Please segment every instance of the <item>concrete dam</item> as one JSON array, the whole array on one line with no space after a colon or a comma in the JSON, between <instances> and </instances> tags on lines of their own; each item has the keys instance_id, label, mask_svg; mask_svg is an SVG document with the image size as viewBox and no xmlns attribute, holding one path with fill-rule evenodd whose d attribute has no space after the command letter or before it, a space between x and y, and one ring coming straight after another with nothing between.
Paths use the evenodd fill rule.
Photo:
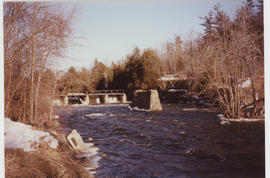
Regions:
<instances>
[{"instance_id":1,"label":"concrete dam","mask_svg":"<svg viewBox=\"0 0 270 178\"><path fill-rule=\"evenodd\" d=\"M127 102L127 98L126 95L123 90L93 90L95 91L91 91L88 93L73 93L59 94L55 96L54 104L57 105L62 105L67 106L67 105L76 103L81 104L87 105L96 104L108 104L125 103Z\"/></svg>"}]
</instances>

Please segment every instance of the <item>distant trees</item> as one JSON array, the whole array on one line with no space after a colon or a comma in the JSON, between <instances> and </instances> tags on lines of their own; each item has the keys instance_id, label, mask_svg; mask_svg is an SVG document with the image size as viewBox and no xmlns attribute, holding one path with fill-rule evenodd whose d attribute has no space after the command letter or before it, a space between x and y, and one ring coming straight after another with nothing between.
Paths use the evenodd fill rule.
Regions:
<instances>
[{"instance_id":1,"label":"distant trees","mask_svg":"<svg viewBox=\"0 0 270 178\"><path fill-rule=\"evenodd\" d=\"M181 36L176 36L174 40L174 42L167 42L165 45L165 51L160 57L162 62L164 74L178 74L183 73L183 71L185 68L183 61L183 42L180 37Z\"/></svg>"},{"instance_id":2,"label":"distant trees","mask_svg":"<svg viewBox=\"0 0 270 178\"><path fill-rule=\"evenodd\" d=\"M90 90L94 87L91 81L90 71L89 70L85 68L81 68L80 72L79 70L78 72L72 65L65 74L59 79L58 78L58 82L57 89L58 87L58 92L66 92L64 93L73 92L87 92Z\"/></svg>"},{"instance_id":3,"label":"distant trees","mask_svg":"<svg viewBox=\"0 0 270 178\"><path fill-rule=\"evenodd\" d=\"M88 70L84 68L80 71L76 71L75 67L71 67L61 78L58 82L58 91L71 92L88 92L89 90L122 89L128 92L129 97L132 97L134 90L139 89L151 89L159 87L159 80L158 80L161 76L161 63L157 52L152 49L146 49L141 54L139 48L134 48L133 53L126 57L125 61L121 62L117 64L113 64L109 67L100 62L96 58L92 68Z\"/></svg>"},{"instance_id":4,"label":"distant trees","mask_svg":"<svg viewBox=\"0 0 270 178\"><path fill-rule=\"evenodd\" d=\"M117 64L113 64L112 67L113 74L113 78L110 85L112 89L119 89L126 90L127 92L128 87L127 85L129 81L129 76L126 70L126 63L120 63L120 62Z\"/></svg>"},{"instance_id":5,"label":"distant trees","mask_svg":"<svg viewBox=\"0 0 270 178\"><path fill-rule=\"evenodd\" d=\"M97 61L99 60L95 59L94 65L92 69L91 70L91 80L95 89L99 89L100 90L104 89L108 89L113 77L113 73L112 69L104 65L103 63Z\"/></svg>"},{"instance_id":6,"label":"distant trees","mask_svg":"<svg viewBox=\"0 0 270 178\"><path fill-rule=\"evenodd\" d=\"M58 92L88 92L91 90L102 90L111 88L111 83L113 79L113 70L109 67L105 66L102 62L98 62L98 61L99 60L95 59L94 65L91 69L81 68L81 70L76 70L72 65L68 70L58 81Z\"/></svg>"},{"instance_id":7,"label":"distant trees","mask_svg":"<svg viewBox=\"0 0 270 178\"><path fill-rule=\"evenodd\" d=\"M68 45L71 32L71 22L73 15L73 11L67 12L62 10L60 6L53 5L49 3L25 2L4 2L4 61L5 69L4 73L5 81L5 117L9 117L15 120L31 123L32 124L40 122L41 118L46 119L50 118L45 113L50 113L46 109L41 107L45 102L49 107L50 101L45 98L50 96L54 87L55 83L54 81L44 84L43 80L47 73L50 62L57 56L62 56L64 48ZM39 99L45 87L47 90L47 94L43 93L44 100ZM52 81L55 77L51 77Z\"/></svg>"}]
</instances>

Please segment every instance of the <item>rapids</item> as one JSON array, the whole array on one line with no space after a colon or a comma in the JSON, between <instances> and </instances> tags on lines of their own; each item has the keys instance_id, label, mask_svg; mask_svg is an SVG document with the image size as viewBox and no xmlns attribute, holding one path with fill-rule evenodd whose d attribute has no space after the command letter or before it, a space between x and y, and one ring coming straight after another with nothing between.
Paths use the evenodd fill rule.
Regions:
<instances>
[{"instance_id":1,"label":"rapids","mask_svg":"<svg viewBox=\"0 0 270 178\"><path fill-rule=\"evenodd\" d=\"M94 145L100 149L98 153L102 158L99 162L99 167L96 171L96 177L207 177L264 177L265 164L264 163L265 155L264 150L264 122L249 123L232 123L228 125L221 125L217 117L218 113L214 109L208 108L203 108L185 107L178 104L163 104L163 112L145 112L131 111L127 105L116 105L76 106L60 107L56 108L55 113L60 116L59 121L62 127L61 132L68 133L73 129L77 130L86 143L89 138L93 138Z\"/></svg>"}]
</instances>

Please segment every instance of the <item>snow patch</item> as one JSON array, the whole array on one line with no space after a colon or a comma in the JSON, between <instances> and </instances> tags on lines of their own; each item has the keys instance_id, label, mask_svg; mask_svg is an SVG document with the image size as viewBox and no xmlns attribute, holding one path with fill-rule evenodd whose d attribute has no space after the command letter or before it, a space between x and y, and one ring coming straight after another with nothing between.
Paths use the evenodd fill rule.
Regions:
<instances>
[{"instance_id":1,"label":"snow patch","mask_svg":"<svg viewBox=\"0 0 270 178\"><path fill-rule=\"evenodd\" d=\"M12 148L14 149L21 148L28 152L37 150L42 142L48 143L48 144L52 149L56 149L58 145L58 140L53 137L47 132L40 131L32 129L32 126L28 125L18 122L11 121L9 118L5 118L4 122L5 128L4 136L5 138L5 148Z\"/></svg>"},{"instance_id":2,"label":"snow patch","mask_svg":"<svg viewBox=\"0 0 270 178\"><path fill-rule=\"evenodd\" d=\"M179 76L178 78L177 75L171 74L167 74L169 75L165 75L158 79L160 81L173 81L180 80Z\"/></svg>"},{"instance_id":3,"label":"snow patch","mask_svg":"<svg viewBox=\"0 0 270 178\"><path fill-rule=\"evenodd\" d=\"M251 83L251 79L249 78L247 79L242 82L240 82L242 83L238 86L244 88L250 87Z\"/></svg>"},{"instance_id":4,"label":"snow patch","mask_svg":"<svg viewBox=\"0 0 270 178\"><path fill-rule=\"evenodd\" d=\"M260 119L256 118L244 118L236 119L226 118L223 114L220 114L216 116L220 119L221 122L219 122L223 125L226 124L230 124L230 122L255 122L264 121L264 119L258 118Z\"/></svg>"}]
</instances>

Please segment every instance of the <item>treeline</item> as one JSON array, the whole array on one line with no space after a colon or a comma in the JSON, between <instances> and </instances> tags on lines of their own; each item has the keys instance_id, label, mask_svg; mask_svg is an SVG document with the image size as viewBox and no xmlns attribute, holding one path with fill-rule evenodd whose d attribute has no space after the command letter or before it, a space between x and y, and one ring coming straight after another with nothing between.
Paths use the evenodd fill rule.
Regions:
<instances>
[{"instance_id":1,"label":"treeline","mask_svg":"<svg viewBox=\"0 0 270 178\"><path fill-rule=\"evenodd\" d=\"M259 0L257 4L251 0L247 0L237 11L234 18L230 18L230 16L220 9L218 4L210 11L208 15L202 18L203 22L201 25L204 27L204 33L196 39L191 39L183 43L180 38L176 37L174 43L167 43L167 47L164 56L164 70L169 72L183 75L189 80L194 82L192 87L199 88L202 93L210 89L214 89L218 96L220 108L222 112L226 117L233 118L243 117L243 112L248 108L251 110L249 118L264 113L264 36L263 17L263 1Z\"/></svg>"},{"instance_id":2,"label":"treeline","mask_svg":"<svg viewBox=\"0 0 270 178\"><path fill-rule=\"evenodd\" d=\"M5 116L17 121L39 125L46 123L52 119L53 111L52 100L56 90L56 74L50 70L49 66L55 58L63 56L63 51L69 43L69 39L71 32L71 22L73 15L73 10L68 12L61 9L61 6L52 3L30 2L3 2L4 48L4 86L5 98L4 102Z\"/></svg>"},{"instance_id":3,"label":"treeline","mask_svg":"<svg viewBox=\"0 0 270 178\"><path fill-rule=\"evenodd\" d=\"M88 92L91 90L118 89L122 89L126 91L129 95L127 96L132 97L133 92L138 89L151 89L159 87L159 82L158 80L161 76L161 71L162 69L160 59L156 51L152 49L147 49L141 52L139 48L134 48L132 54L128 55L124 61L117 64L113 63L110 67L106 66L102 63L95 59L94 66L90 69L83 68L78 72L74 67L70 67L69 69L62 77L58 82L58 88L59 92Z\"/></svg>"},{"instance_id":4,"label":"treeline","mask_svg":"<svg viewBox=\"0 0 270 178\"><path fill-rule=\"evenodd\" d=\"M74 73L75 69L71 68L60 81L59 89L63 91L85 91L93 89L124 89L132 97L133 90L140 89L149 89L156 88L161 90L167 87L158 79L167 74L172 74L175 76L186 80L190 91L196 90L201 93L215 92L219 101L219 105L222 112L226 117L233 118L238 118L243 117L243 113L248 107L250 111L251 117L264 113L264 39L263 14L263 1L259 0L256 4L253 0L247 0L242 6L237 9L236 15L232 18L227 14L217 5L210 11L208 15L202 18L202 25L205 31L202 35L183 41L180 36L176 36L173 42L168 42L164 44L165 47L160 51L151 49L147 49L141 52L139 48L134 48L133 52L127 56L125 60L121 62L107 66L96 60L93 68L88 70L86 69ZM72 84L64 80L70 77L69 82L76 82ZM72 80L76 75L78 80Z\"/></svg>"}]
</instances>

